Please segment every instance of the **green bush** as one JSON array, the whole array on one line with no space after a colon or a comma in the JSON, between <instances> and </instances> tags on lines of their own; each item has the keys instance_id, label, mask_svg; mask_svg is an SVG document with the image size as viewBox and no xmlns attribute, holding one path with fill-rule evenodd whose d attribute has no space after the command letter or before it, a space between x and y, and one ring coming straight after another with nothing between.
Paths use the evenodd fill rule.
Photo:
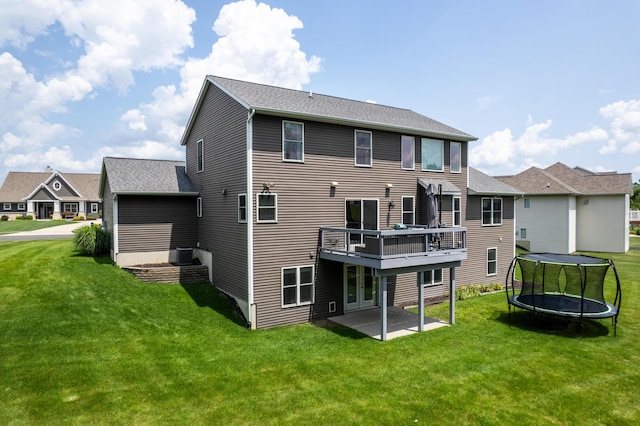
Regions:
<instances>
[{"instance_id":1,"label":"green bush","mask_svg":"<svg viewBox=\"0 0 640 426\"><path fill-rule=\"evenodd\" d=\"M9 219L10 218L6 215L3 215L0 217L0 221L8 221Z\"/></svg>"},{"instance_id":2,"label":"green bush","mask_svg":"<svg viewBox=\"0 0 640 426\"><path fill-rule=\"evenodd\" d=\"M17 216L16 215L15 220L24 220L24 217L22 216Z\"/></svg>"},{"instance_id":3,"label":"green bush","mask_svg":"<svg viewBox=\"0 0 640 426\"><path fill-rule=\"evenodd\" d=\"M75 221L82 221L84 220L84 216L80 216L82 215L78 216L74 216L72 220Z\"/></svg>"},{"instance_id":4,"label":"green bush","mask_svg":"<svg viewBox=\"0 0 640 426\"><path fill-rule=\"evenodd\" d=\"M28 220L33 220L33 216L31 215L27 215L23 217L25 218L23 219Z\"/></svg>"},{"instance_id":5,"label":"green bush","mask_svg":"<svg viewBox=\"0 0 640 426\"><path fill-rule=\"evenodd\" d=\"M473 297L479 296L483 293L487 293L492 292L503 290L504 286L498 282L491 284L487 284L473 285L463 286L456 288L455 293L455 300L462 300L467 299ZM445 292L445 296L449 296L449 292Z\"/></svg>"},{"instance_id":6,"label":"green bush","mask_svg":"<svg viewBox=\"0 0 640 426\"><path fill-rule=\"evenodd\" d=\"M109 253L109 234L99 225L87 225L74 230L74 237L73 241L75 250L86 256L97 256Z\"/></svg>"},{"instance_id":7,"label":"green bush","mask_svg":"<svg viewBox=\"0 0 640 426\"><path fill-rule=\"evenodd\" d=\"M636 228L635 230L635 234L638 235L640 235L640 228Z\"/></svg>"}]
</instances>

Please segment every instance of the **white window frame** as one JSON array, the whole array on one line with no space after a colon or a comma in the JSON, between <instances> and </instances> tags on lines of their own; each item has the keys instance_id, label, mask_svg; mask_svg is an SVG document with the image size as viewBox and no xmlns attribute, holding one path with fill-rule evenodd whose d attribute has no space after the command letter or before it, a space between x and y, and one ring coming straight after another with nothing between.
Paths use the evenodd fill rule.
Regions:
<instances>
[{"instance_id":1,"label":"white window frame","mask_svg":"<svg viewBox=\"0 0 640 426\"><path fill-rule=\"evenodd\" d=\"M283 308L310 305L314 303L315 293L315 270L314 265L301 265L303 266L287 267L281 268L281 303ZM290 289L295 287L296 295L296 299L295 303L285 304L284 296L285 294L285 289ZM284 281L285 271L295 270L296 276L296 280L295 284L285 286L285 279ZM311 299L306 301L301 301L301 286L311 286ZM311 271L311 283L300 283L301 275L301 270L309 268Z\"/></svg>"},{"instance_id":2,"label":"white window frame","mask_svg":"<svg viewBox=\"0 0 640 426\"><path fill-rule=\"evenodd\" d=\"M371 131L359 130L356 129L354 132L354 162L355 166L360 167L373 167L373 139ZM358 134L369 134L369 148L358 148ZM358 163L358 149L364 150L368 149L369 153L368 158L368 164Z\"/></svg>"},{"instance_id":3,"label":"white window frame","mask_svg":"<svg viewBox=\"0 0 640 426\"><path fill-rule=\"evenodd\" d=\"M240 193L242 194L238 194L238 200L237 198L238 208L238 223L247 223L248 221L248 209L247 194L245 193ZM244 219L243 217L244 214Z\"/></svg>"},{"instance_id":4,"label":"white window frame","mask_svg":"<svg viewBox=\"0 0 640 426\"><path fill-rule=\"evenodd\" d=\"M277 223L278 219L277 194L269 193L256 193L256 223ZM274 201L274 206L262 206L260 203L260 198L263 196L269 196L273 197ZM274 219L260 219L261 211L267 209L274 209Z\"/></svg>"},{"instance_id":5,"label":"white window frame","mask_svg":"<svg viewBox=\"0 0 640 426\"><path fill-rule=\"evenodd\" d=\"M24 203L18 203L17 205L17 209L20 211L22 211L26 210L26 204Z\"/></svg>"},{"instance_id":6,"label":"white window frame","mask_svg":"<svg viewBox=\"0 0 640 426\"><path fill-rule=\"evenodd\" d=\"M282 162L289 162L304 163L304 123L286 120L282 120ZM285 136L286 135L285 128L286 124L300 125L301 129L301 140L286 139ZM300 144L300 153L301 157L300 159L292 158L286 158L286 152L285 144L290 143Z\"/></svg>"},{"instance_id":7,"label":"white window frame","mask_svg":"<svg viewBox=\"0 0 640 426\"><path fill-rule=\"evenodd\" d=\"M486 276L496 276L497 274L497 261L498 255L497 251L498 251L497 247L489 247L491 248L487 248L486 261ZM489 254L492 251L494 251L495 255L493 260L490 259ZM492 274L490 271L490 264L494 264L494 271Z\"/></svg>"},{"instance_id":8,"label":"white window frame","mask_svg":"<svg viewBox=\"0 0 640 426\"><path fill-rule=\"evenodd\" d=\"M421 163L422 171L444 172L444 141L442 140L427 138L421 138ZM428 168L427 166L426 159L430 156L426 154L427 147L431 145L434 146L439 145L440 164L440 168ZM435 154L436 149L432 149Z\"/></svg>"},{"instance_id":9,"label":"white window frame","mask_svg":"<svg viewBox=\"0 0 640 426\"><path fill-rule=\"evenodd\" d=\"M12 210L11 209L11 203L3 203L3 210L8 211Z\"/></svg>"},{"instance_id":10,"label":"white window frame","mask_svg":"<svg viewBox=\"0 0 640 426\"><path fill-rule=\"evenodd\" d=\"M99 211L99 203L91 203L90 206L90 213L93 214L97 214Z\"/></svg>"},{"instance_id":11,"label":"white window frame","mask_svg":"<svg viewBox=\"0 0 640 426\"><path fill-rule=\"evenodd\" d=\"M415 197L413 196L402 196L401 199L401 215L402 223L406 225L415 225ZM411 199L412 206L412 210L405 210L405 202L404 204L405 199ZM412 217L411 223L406 223L404 219L405 218L405 214L411 214L411 219Z\"/></svg>"},{"instance_id":12,"label":"white window frame","mask_svg":"<svg viewBox=\"0 0 640 426\"><path fill-rule=\"evenodd\" d=\"M196 146L196 171L199 173L204 171L204 162L205 164L204 157L205 159L204 146L203 139L201 139L197 141Z\"/></svg>"},{"instance_id":13,"label":"white window frame","mask_svg":"<svg viewBox=\"0 0 640 426\"><path fill-rule=\"evenodd\" d=\"M520 228L520 239L525 240L527 237L527 232L526 228Z\"/></svg>"},{"instance_id":14,"label":"white window frame","mask_svg":"<svg viewBox=\"0 0 640 426\"><path fill-rule=\"evenodd\" d=\"M79 213L78 212L78 204L76 203L63 203L63 211L66 212L71 212L75 214Z\"/></svg>"},{"instance_id":15,"label":"white window frame","mask_svg":"<svg viewBox=\"0 0 640 426\"><path fill-rule=\"evenodd\" d=\"M503 205L502 198L496 197L490 198L486 197L482 198L481 205L481 216L482 226L501 226L503 218ZM485 211L484 206L485 200L489 200L491 204L490 217L490 222L485 224L485 219L484 215ZM494 214L498 211L495 208L494 201L500 201L500 221L495 223L494 219Z\"/></svg>"},{"instance_id":16,"label":"white window frame","mask_svg":"<svg viewBox=\"0 0 640 426\"><path fill-rule=\"evenodd\" d=\"M531 207L531 198L527 197L524 197L523 200L523 208L526 209L530 209Z\"/></svg>"},{"instance_id":17,"label":"white window frame","mask_svg":"<svg viewBox=\"0 0 640 426\"><path fill-rule=\"evenodd\" d=\"M196 213L197 217L202 217L203 213L203 208L202 197L197 197L196 200Z\"/></svg>"},{"instance_id":18,"label":"white window frame","mask_svg":"<svg viewBox=\"0 0 640 426\"><path fill-rule=\"evenodd\" d=\"M402 170L415 170L415 137L411 136L403 135L401 137L401 166ZM405 166L405 144L410 144L410 166Z\"/></svg>"},{"instance_id":19,"label":"white window frame","mask_svg":"<svg viewBox=\"0 0 640 426\"><path fill-rule=\"evenodd\" d=\"M55 181L52 186L55 191L59 191L62 187L61 183L59 181Z\"/></svg>"},{"instance_id":20,"label":"white window frame","mask_svg":"<svg viewBox=\"0 0 640 426\"><path fill-rule=\"evenodd\" d=\"M452 226L455 227L460 227L461 225L461 217L462 219L461 210L461 197L459 196L453 196L452 199ZM458 200L458 209L456 209L456 200ZM458 219L456 222L456 212L457 214Z\"/></svg>"},{"instance_id":21,"label":"white window frame","mask_svg":"<svg viewBox=\"0 0 640 426\"><path fill-rule=\"evenodd\" d=\"M443 276L442 269L438 269L434 270L420 272L420 284L429 287L433 286L442 285L443 283ZM436 276L439 275L439 278Z\"/></svg>"},{"instance_id":22,"label":"white window frame","mask_svg":"<svg viewBox=\"0 0 640 426\"><path fill-rule=\"evenodd\" d=\"M462 144L459 142L454 142L452 141L449 143L450 147L450 173L461 173L462 171ZM454 168L454 160L453 149L454 145L458 147L458 159L456 163L458 168Z\"/></svg>"}]
</instances>

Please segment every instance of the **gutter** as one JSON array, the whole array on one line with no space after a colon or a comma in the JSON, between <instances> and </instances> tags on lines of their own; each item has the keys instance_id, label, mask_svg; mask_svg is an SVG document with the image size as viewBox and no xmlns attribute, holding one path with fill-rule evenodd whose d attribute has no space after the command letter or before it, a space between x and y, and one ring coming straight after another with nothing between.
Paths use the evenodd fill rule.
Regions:
<instances>
[{"instance_id":1,"label":"gutter","mask_svg":"<svg viewBox=\"0 0 640 426\"><path fill-rule=\"evenodd\" d=\"M247 177L247 276L248 280L247 284L248 296L247 300L248 306L248 320L251 329L256 329L257 325L256 320L256 309L254 299L254 281L253 254L254 250L253 229L253 146L253 128L252 119L256 112L252 107L248 112L246 127L247 157L246 155L247 167L246 171Z\"/></svg>"}]
</instances>

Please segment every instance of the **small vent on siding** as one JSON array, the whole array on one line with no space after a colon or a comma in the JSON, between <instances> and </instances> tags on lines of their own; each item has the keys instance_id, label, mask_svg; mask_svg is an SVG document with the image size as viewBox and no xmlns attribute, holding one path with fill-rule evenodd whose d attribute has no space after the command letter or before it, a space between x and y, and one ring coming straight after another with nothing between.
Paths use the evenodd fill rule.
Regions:
<instances>
[{"instance_id":1,"label":"small vent on siding","mask_svg":"<svg viewBox=\"0 0 640 426\"><path fill-rule=\"evenodd\" d=\"M330 301L329 304L329 313L333 313L336 312L336 302L334 301Z\"/></svg>"}]
</instances>

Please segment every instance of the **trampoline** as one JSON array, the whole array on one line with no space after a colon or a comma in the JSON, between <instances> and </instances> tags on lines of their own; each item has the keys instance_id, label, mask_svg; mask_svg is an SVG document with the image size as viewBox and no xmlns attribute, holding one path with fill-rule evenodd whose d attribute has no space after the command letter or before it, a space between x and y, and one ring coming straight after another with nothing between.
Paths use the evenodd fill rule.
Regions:
<instances>
[{"instance_id":1,"label":"trampoline","mask_svg":"<svg viewBox=\"0 0 640 426\"><path fill-rule=\"evenodd\" d=\"M517 256L513 259L507 273L505 284L509 313L509 321L511 321L511 307L524 309L542 314L579 319L582 332L584 319L599 319L612 318L615 337L618 316L621 303L621 291L619 279L613 260L581 255L565 255L549 253L530 253ZM604 293L605 278L610 268L615 275L616 289L613 303L609 303L605 300ZM520 281L515 277L518 269L520 273Z\"/></svg>"}]
</instances>

